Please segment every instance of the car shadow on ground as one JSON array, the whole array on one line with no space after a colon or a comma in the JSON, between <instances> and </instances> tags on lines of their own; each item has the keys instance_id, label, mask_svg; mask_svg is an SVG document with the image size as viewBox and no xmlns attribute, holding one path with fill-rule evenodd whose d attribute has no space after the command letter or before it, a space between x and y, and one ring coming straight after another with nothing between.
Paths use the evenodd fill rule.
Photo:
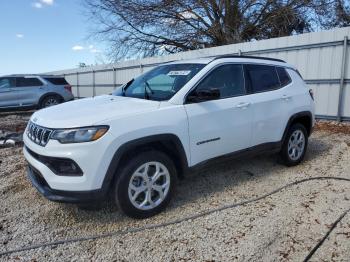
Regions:
<instances>
[{"instance_id":1,"label":"car shadow on ground","mask_svg":"<svg viewBox=\"0 0 350 262\"><path fill-rule=\"evenodd\" d=\"M205 166L193 172L190 172L186 178L178 182L176 191L172 201L166 211L158 215L165 218L176 213L183 205L190 205L197 201L209 201L211 196L227 189L233 190L241 184L251 180L272 176L279 175L278 173L288 168L281 164L278 158L278 154L265 154L261 156L236 158L229 160L216 162ZM85 220L93 220L99 223L114 223L130 219L125 216L109 201L104 203L94 210L84 210L83 212L74 205L65 205L64 208L68 208L74 219L81 222ZM322 155L328 152L333 146L321 139L313 138L310 139L308 151L303 164L308 164Z\"/></svg>"},{"instance_id":2,"label":"car shadow on ground","mask_svg":"<svg viewBox=\"0 0 350 262\"><path fill-rule=\"evenodd\" d=\"M292 169L295 167L288 167L284 166L280 159L278 154L262 154L262 155L238 158L233 158L229 160L208 165L197 171L189 174L187 178L179 183L178 192L172 205L176 207L187 202L195 201L199 198L217 193L229 188L236 187L245 182L263 177L274 176L286 169ZM324 142L324 140L312 138L314 139L310 139L308 151L302 164L303 165L311 162L327 152L331 149L332 145Z\"/></svg>"}]
</instances>

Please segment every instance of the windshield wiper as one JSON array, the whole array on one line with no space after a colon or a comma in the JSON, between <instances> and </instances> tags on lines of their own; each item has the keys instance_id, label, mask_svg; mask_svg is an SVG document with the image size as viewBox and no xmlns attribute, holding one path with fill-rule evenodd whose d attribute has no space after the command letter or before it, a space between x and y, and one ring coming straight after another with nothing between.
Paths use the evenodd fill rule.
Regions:
<instances>
[{"instance_id":1,"label":"windshield wiper","mask_svg":"<svg viewBox=\"0 0 350 262\"><path fill-rule=\"evenodd\" d=\"M149 89L151 94L155 94L154 93L152 89L146 79L143 78L144 82L144 98L148 100L150 99L150 96L148 91L146 90Z\"/></svg>"}]
</instances>

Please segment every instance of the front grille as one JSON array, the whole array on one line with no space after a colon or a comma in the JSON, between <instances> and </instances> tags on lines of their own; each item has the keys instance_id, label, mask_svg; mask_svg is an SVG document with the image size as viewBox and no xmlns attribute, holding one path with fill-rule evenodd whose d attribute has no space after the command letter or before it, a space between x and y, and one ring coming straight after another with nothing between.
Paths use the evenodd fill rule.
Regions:
<instances>
[{"instance_id":1,"label":"front grille","mask_svg":"<svg viewBox=\"0 0 350 262\"><path fill-rule=\"evenodd\" d=\"M37 125L31 122L29 122L26 132L29 139L35 143L41 146L45 146L48 142L51 134L52 133L52 129L45 128Z\"/></svg>"}]
</instances>

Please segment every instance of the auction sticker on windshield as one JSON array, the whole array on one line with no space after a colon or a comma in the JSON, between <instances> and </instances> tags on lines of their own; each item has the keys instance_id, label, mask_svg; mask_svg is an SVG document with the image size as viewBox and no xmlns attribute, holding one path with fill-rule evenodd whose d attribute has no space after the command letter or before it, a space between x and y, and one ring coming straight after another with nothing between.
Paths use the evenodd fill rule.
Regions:
<instances>
[{"instance_id":1,"label":"auction sticker on windshield","mask_svg":"<svg viewBox=\"0 0 350 262\"><path fill-rule=\"evenodd\" d=\"M182 70L180 71L171 71L166 75L171 76L186 76L192 72L189 70Z\"/></svg>"}]
</instances>

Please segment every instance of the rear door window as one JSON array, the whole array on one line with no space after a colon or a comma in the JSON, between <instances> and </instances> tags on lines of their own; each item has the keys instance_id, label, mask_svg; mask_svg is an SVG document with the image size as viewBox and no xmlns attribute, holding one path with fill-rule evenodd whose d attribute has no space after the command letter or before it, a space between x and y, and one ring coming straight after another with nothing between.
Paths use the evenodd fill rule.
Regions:
<instances>
[{"instance_id":1,"label":"rear door window","mask_svg":"<svg viewBox=\"0 0 350 262\"><path fill-rule=\"evenodd\" d=\"M52 84L57 85L69 85L69 83L64 79L66 78L61 77L57 78L49 77L45 78L44 79Z\"/></svg>"},{"instance_id":2,"label":"rear door window","mask_svg":"<svg viewBox=\"0 0 350 262\"><path fill-rule=\"evenodd\" d=\"M287 85L292 82L290 77L288 73L285 68L280 67L276 67L276 70L278 74L279 79L281 83L282 88L283 87Z\"/></svg>"},{"instance_id":3,"label":"rear door window","mask_svg":"<svg viewBox=\"0 0 350 262\"><path fill-rule=\"evenodd\" d=\"M42 86L43 84L38 78L32 77L17 77L16 80L16 87L29 87L38 86Z\"/></svg>"},{"instance_id":4,"label":"rear door window","mask_svg":"<svg viewBox=\"0 0 350 262\"><path fill-rule=\"evenodd\" d=\"M280 88L280 82L277 73L276 69L274 66L264 65L255 65L249 64L251 65L246 65L247 73L248 77L250 81L252 92L255 93L264 92Z\"/></svg>"}]
</instances>

